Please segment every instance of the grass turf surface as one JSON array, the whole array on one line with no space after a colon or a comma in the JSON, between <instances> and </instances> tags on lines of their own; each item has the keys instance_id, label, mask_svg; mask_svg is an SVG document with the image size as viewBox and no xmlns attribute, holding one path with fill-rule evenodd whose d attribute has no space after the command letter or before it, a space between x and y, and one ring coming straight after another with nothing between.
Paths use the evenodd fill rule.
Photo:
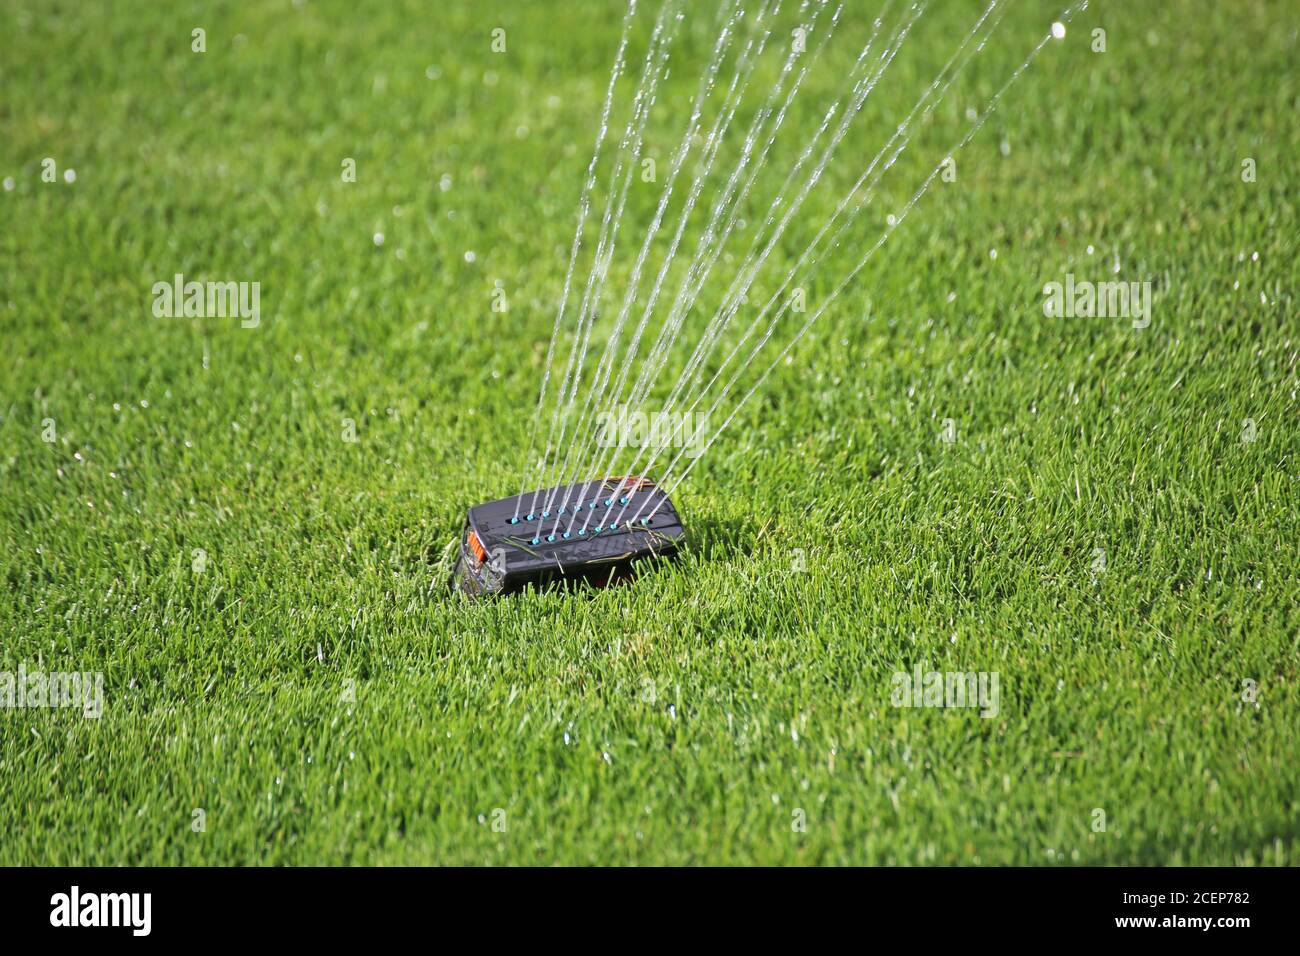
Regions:
<instances>
[{"instance_id":1,"label":"grass turf surface","mask_svg":"<svg viewBox=\"0 0 1300 956\"><path fill-rule=\"evenodd\" d=\"M1022 80L960 161L958 181L937 186L675 496L693 535L687 557L616 591L467 604L445 593L442 555L470 504L512 493L619 18L616 5L303 4L0 3L0 178L0 322L7 346L0 392L0 668L104 672L106 707L99 721L64 710L0 709L0 863L1295 863L1300 820L1296 302L1297 21L1294 3L1094 3ZM1156 288L1151 325L1042 315L1045 281L1110 278L1113 258ZM975 6L940 4L862 117L864 135L897 117L942 62ZM923 138L932 165L969 104L989 95L1054 17L1052 4L1017 4L966 87ZM174 275L261 281L263 322L153 317L149 287ZM1000 714L891 707L891 677L914 668L1000 674ZM707 37L701 25L667 91L686 96ZM853 263L848 249L825 262L812 301ZM643 225L655 194L635 190L628 218ZM835 191L810 199L807 221L829 215ZM495 280L510 292L509 312L490 310ZM828 93L843 74L827 68L808 89ZM857 169L837 162L830 183L843 189ZM508 53L490 52L494 26L508 30ZM189 52L194 27L207 29L208 53ZM40 181L45 156L57 158L59 183ZM340 182L342 158L357 159L357 183ZM1107 52L1089 49L1092 28L1107 30ZM956 421L956 443L937 440L945 417ZM1256 160L1258 181L1241 182L1242 158Z\"/></svg>"}]
</instances>

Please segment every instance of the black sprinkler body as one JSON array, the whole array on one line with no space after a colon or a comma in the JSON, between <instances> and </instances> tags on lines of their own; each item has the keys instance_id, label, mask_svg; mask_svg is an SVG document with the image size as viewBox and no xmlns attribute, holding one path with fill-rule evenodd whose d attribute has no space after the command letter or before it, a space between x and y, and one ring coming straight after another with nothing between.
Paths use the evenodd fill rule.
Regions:
<instances>
[{"instance_id":1,"label":"black sprinkler body","mask_svg":"<svg viewBox=\"0 0 1300 956\"><path fill-rule=\"evenodd\" d=\"M666 494L647 478L633 476L608 478L535 491L481 504L469 509L450 586L472 596L495 596L567 582L586 582L601 588L631 575L635 562L670 557L677 552L684 530L679 515Z\"/></svg>"}]
</instances>

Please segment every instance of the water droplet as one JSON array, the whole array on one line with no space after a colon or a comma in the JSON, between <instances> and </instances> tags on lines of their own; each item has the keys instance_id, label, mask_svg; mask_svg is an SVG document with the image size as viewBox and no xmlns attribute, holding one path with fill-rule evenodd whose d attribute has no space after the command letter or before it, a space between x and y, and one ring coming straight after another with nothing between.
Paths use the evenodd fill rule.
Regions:
<instances>
[{"instance_id":1,"label":"water droplet","mask_svg":"<svg viewBox=\"0 0 1300 956\"><path fill-rule=\"evenodd\" d=\"M13 177L6 177L3 181L3 187L5 191L13 191L15 187L15 181Z\"/></svg>"},{"instance_id":2,"label":"water droplet","mask_svg":"<svg viewBox=\"0 0 1300 956\"><path fill-rule=\"evenodd\" d=\"M474 263L476 260L476 255L474 251L470 250L464 253L464 258L467 263Z\"/></svg>"},{"instance_id":3,"label":"water droplet","mask_svg":"<svg viewBox=\"0 0 1300 956\"><path fill-rule=\"evenodd\" d=\"M75 169L69 168L65 170L63 175L65 182L70 184L75 182L77 177Z\"/></svg>"},{"instance_id":4,"label":"water droplet","mask_svg":"<svg viewBox=\"0 0 1300 956\"><path fill-rule=\"evenodd\" d=\"M1051 31L1052 35L1056 40L1060 40L1064 38L1066 34L1066 28L1064 24L1058 21L1051 24Z\"/></svg>"},{"instance_id":5,"label":"water droplet","mask_svg":"<svg viewBox=\"0 0 1300 956\"><path fill-rule=\"evenodd\" d=\"M382 232L375 232L373 238L374 246L378 247L384 245L385 237Z\"/></svg>"}]
</instances>

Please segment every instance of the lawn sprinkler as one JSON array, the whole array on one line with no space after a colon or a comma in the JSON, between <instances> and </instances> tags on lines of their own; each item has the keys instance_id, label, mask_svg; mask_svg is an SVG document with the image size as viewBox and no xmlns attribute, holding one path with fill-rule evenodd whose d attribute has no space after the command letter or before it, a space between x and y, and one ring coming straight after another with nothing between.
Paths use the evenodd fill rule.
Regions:
<instances>
[{"instance_id":1,"label":"lawn sprinkler","mask_svg":"<svg viewBox=\"0 0 1300 956\"><path fill-rule=\"evenodd\" d=\"M631 476L606 478L531 492L481 504L469 509L460 543L460 552L450 582L452 588L473 596L495 596L521 591L531 585L537 589L584 581L599 589L632 576L636 563L673 557L685 532L680 518L669 497L648 478Z\"/></svg>"},{"instance_id":2,"label":"lawn sprinkler","mask_svg":"<svg viewBox=\"0 0 1300 956\"><path fill-rule=\"evenodd\" d=\"M819 60L802 42L811 33L820 52L841 19L839 3L800 3L795 45L783 54L784 68L759 71L775 78L761 105L739 109L774 26L780 4L756 4L748 44L729 59L726 52L745 13L736 9L720 24L714 55L685 114L691 118L667 170L656 210L640 242L617 241L630 182L646 148L645 130L656 105L680 100L658 96L660 80L669 74L670 48L687 4L666 0L660 8L622 134L607 137L637 3L630 4L597 127L598 135L579 198L577 221L541 375L524 471L562 482L583 473L597 476L478 505L468 512L451 584L469 595L494 595L580 579L601 587L628 576L637 562L676 554L685 533L669 498L773 371L794 362L793 350L869 261L995 111L1004 93L1087 2L1075 0L980 111L971 106L959 138L916 186L905 186L906 203L886 216L884 227L873 243L877 205L866 216L868 236L849 232L913 137L931 118L961 70L983 49L1003 16L996 1L970 26L951 57L868 164L849 159L862 172L809 239L786 237L785 229L822 179L835 152L926 5L911 4L890 27L876 18L862 51L844 73L837 93L810 108L825 119L793 164L744 251L726 248L734 230L745 230L750 207L761 213L763 190L748 196L805 74L794 69L802 53ZM865 250L811 310L803 286L829 252L840 248L848 235ZM799 255L789 270L742 333L731 323L770 280L755 283L773 248L788 246ZM662 232L681 168L696 169L675 229ZM652 419L673 427L644 441L638 415L665 389L666 405ZM734 70L725 101L715 110L705 105L728 60ZM596 192L606 139L613 151L609 189ZM599 477L605 473L653 470L666 487L642 477ZM737 114L750 113L749 131L742 136L727 129ZM679 244L692 221L701 231L692 253ZM638 250L634 261L611 268L616 249ZM710 279L725 289L720 300L700 296ZM869 55L881 32L894 34L882 54ZM588 215L604 199L598 232ZM628 446L639 449L629 464L618 456ZM589 233L597 243L589 255L582 250ZM670 446L679 446L669 461L657 464ZM688 349L680 369L674 367L680 349ZM736 154L723 143L743 143ZM717 412L722 424L705 426ZM536 480L520 476L520 489ZM700 195L709 183L717 195ZM712 173L719 154L728 158Z\"/></svg>"}]
</instances>

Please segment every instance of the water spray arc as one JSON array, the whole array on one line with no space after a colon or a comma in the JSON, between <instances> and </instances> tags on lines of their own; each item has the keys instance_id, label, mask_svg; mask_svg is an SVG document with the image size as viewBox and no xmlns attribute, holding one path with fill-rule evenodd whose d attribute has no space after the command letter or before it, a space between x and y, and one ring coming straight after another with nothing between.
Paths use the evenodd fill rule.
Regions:
<instances>
[{"instance_id":1,"label":"water spray arc","mask_svg":"<svg viewBox=\"0 0 1300 956\"><path fill-rule=\"evenodd\" d=\"M616 102L639 17L637 0L629 1L599 119L595 144L579 197L577 223L531 425L518 495L477 506L467 516L452 584L470 595L497 594L577 579L601 586L629 575L638 562L675 555L686 532L671 497L772 373L910 215L948 163L977 135L1009 90L1053 39L1059 39L1088 0L1080 0L1062 11L956 140L893 212L862 254L764 365L758 359L793 313L798 280L807 283L830 252L843 248L889 175L967 66L984 50L1002 21L1010 0L989 0L941 68L782 275L744 331L727 339L734 323L809 196L822 184L846 137L929 6L927 0L881 5L839 91L820 107L818 128L798 148L780 185L764 205L757 187L809 75L846 20L843 3L805 0L789 11L792 40L763 99L743 128L738 154L730 166L720 160L747 91L782 31L783 0L724 0L708 58L669 161L654 211L636 250L607 332L600 329L609 271L619 248L628 196L675 44L690 27L684 0L664 0L653 20L626 121L610 158L604 206L580 297L575 283ZM605 434L616 410L641 414L721 262L732 272L718 305L704 311L702 325L659 413L686 426L656 430L628 456L625 442ZM697 209L704 210L695 244L685 260L677 256ZM737 264L728 244L745 230L753 233ZM746 224L745 211L758 202L757 225ZM555 365L566 341L568 354L562 375ZM594 348L601 357L589 373L586 360ZM656 482L646 475L666 456ZM760 369L747 389L740 382L753 369Z\"/></svg>"}]
</instances>

